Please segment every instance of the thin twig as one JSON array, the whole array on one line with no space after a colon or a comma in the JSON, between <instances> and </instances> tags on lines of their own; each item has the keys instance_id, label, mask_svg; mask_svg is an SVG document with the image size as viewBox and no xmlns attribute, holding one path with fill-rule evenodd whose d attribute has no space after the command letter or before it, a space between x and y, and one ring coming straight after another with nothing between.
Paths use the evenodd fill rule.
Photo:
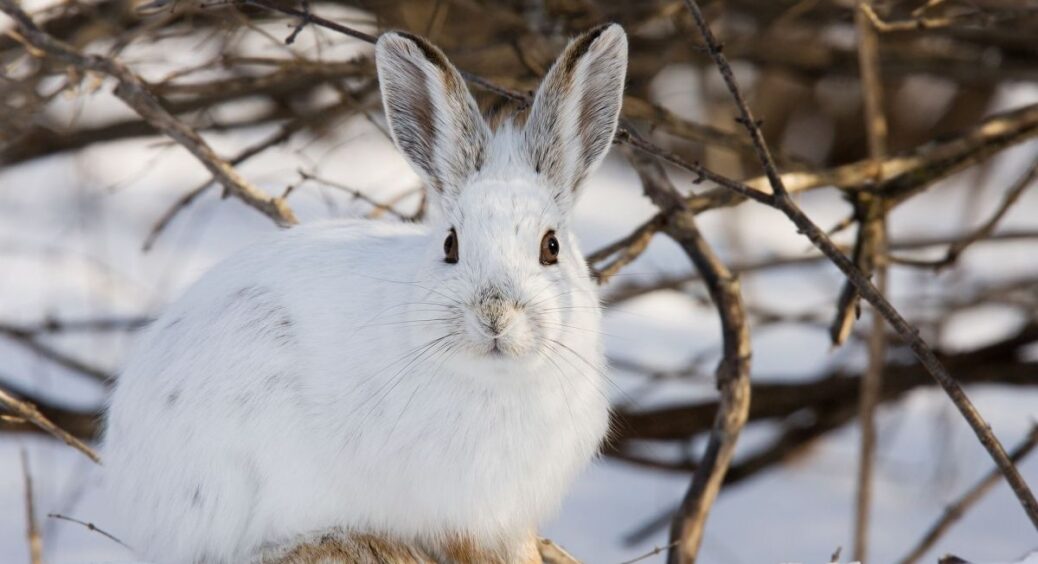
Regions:
<instances>
[{"instance_id":1,"label":"thin twig","mask_svg":"<svg viewBox=\"0 0 1038 564\"><path fill-rule=\"evenodd\" d=\"M310 22L310 9L309 0L302 0L301 2L303 10L302 9L304 15L301 17L299 22L294 28L290 35L285 40L285 44L289 45L293 44L298 35Z\"/></svg>"},{"instance_id":2,"label":"thin twig","mask_svg":"<svg viewBox=\"0 0 1038 564\"><path fill-rule=\"evenodd\" d=\"M676 541L666 545L654 547L653 549L646 553L621 563L622 564L634 564L645 560L669 550L675 546L680 541Z\"/></svg>"},{"instance_id":3,"label":"thin twig","mask_svg":"<svg viewBox=\"0 0 1038 564\"><path fill-rule=\"evenodd\" d=\"M1038 157L1036 157L1024 172L1007 192L999 206L989 219L980 226L950 244L944 256L937 260L919 260L900 257L890 257L890 261L904 265L929 268L939 270L954 264L966 249L978 242L989 238L1010 209L1033 183L1038 176Z\"/></svg>"},{"instance_id":4,"label":"thin twig","mask_svg":"<svg viewBox=\"0 0 1038 564\"><path fill-rule=\"evenodd\" d=\"M51 513L46 516L50 518L62 520L78 524L86 528L90 531L98 533L126 548L132 551L132 548L118 538L102 529L90 522L86 522L70 517L64 515Z\"/></svg>"},{"instance_id":5,"label":"thin twig","mask_svg":"<svg viewBox=\"0 0 1038 564\"><path fill-rule=\"evenodd\" d=\"M951 504L946 507L941 517L934 522L920 541L905 557L900 560L901 564L911 564L919 560L965 513L968 509L978 501L1000 481L1000 473L997 467L991 469L985 476L959 498ZM1024 459L1038 444L1038 425L1031 428L1027 436L1013 448L1010 454L1010 458L1015 464Z\"/></svg>"},{"instance_id":6,"label":"thin twig","mask_svg":"<svg viewBox=\"0 0 1038 564\"><path fill-rule=\"evenodd\" d=\"M354 199L363 201L375 209L403 220L412 220L412 216L399 211L389 204L384 203L374 199L361 191L331 180L323 178L313 173L300 169L297 172L303 181L310 181L348 193Z\"/></svg>"},{"instance_id":7,"label":"thin twig","mask_svg":"<svg viewBox=\"0 0 1038 564\"><path fill-rule=\"evenodd\" d=\"M81 452L96 463L101 464L100 457L92 448L56 425L44 416L33 404L18 399L0 387L0 403L22 418L31 422L38 427Z\"/></svg>"},{"instance_id":8,"label":"thin twig","mask_svg":"<svg viewBox=\"0 0 1038 564\"><path fill-rule=\"evenodd\" d=\"M25 500L27 531L27 538L29 549L31 564L42 564L42 539L36 519L32 479L27 454L23 446L20 450L21 463L25 492Z\"/></svg>"}]
</instances>

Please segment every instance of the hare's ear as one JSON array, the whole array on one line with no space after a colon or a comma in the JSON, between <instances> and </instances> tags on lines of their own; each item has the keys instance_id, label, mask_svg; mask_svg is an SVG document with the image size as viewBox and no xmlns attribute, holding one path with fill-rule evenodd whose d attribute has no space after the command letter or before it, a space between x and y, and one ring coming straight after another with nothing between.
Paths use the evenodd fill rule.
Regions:
<instances>
[{"instance_id":1,"label":"hare's ear","mask_svg":"<svg viewBox=\"0 0 1038 564\"><path fill-rule=\"evenodd\" d=\"M376 63L386 115L394 142L413 168L429 186L441 194L454 194L471 174L482 167L490 132L460 74L439 49L420 37L402 32L390 32L380 35L376 45Z\"/></svg>"},{"instance_id":2,"label":"hare's ear","mask_svg":"<svg viewBox=\"0 0 1038 564\"><path fill-rule=\"evenodd\" d=\"M534 167L558 191L555 200L572 202L579 183L596 168L606 154L615 134L622 101L627 62L627 38L621 25L609 24L594 29L573 40L555 62L537 91L524 133L525 152Z\"/></svg>"}]
</instances>

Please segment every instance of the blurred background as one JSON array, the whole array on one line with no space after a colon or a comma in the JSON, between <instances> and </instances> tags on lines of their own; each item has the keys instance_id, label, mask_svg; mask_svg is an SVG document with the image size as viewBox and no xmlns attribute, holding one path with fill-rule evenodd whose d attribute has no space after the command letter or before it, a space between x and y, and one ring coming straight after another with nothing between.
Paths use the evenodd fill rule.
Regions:
<instances>
[{"instance_id":1,"label":"blurred background","mask_svg":"<svg viewBox=\"0 0 1038 564\"><path fill-rule=\"evenodd\" d=\"M920 0L875 2L863 8L852 0L720 0L701 3L799 206L845 250L886 280L886 295L933 346L1008 449L1034 444L1038 401L1038 190L1038 34L1038 3L1026 0ZM136 332L213 263L281 228L218 184L198 160L113 95L114 79L46 56L0 15L0 389L36 405L53 422L89 443L98 439L106 393ZM701 230L726 265L740 276L752 343L753 403L727 481L708 520L700 560L711 563L826 562L840 546L847 562L854 544L861 434L858 405L870 338L887 344L871 365L881 379L873 469L868 562L894 562L909 557L934 522L994 466L955 408L894 335L873 336L870 308L840 299L845 279L782 214L667 166L668 178L693 204ZM45 33L81 51L121 60L166 110L196 132L266 197L282 198L301 223L348 217L413 222L422 210L422 188L387 136L369 43L255 4L178 0L35 0L21 4ZM616 429L601 458L580 479L543 533L588 563L620 563L667 544L667 528L705 444L717 405L714 369L722 354L718 315L686 254L664 234L625 240L660 212L645 196L627 148L619 145L588 183L576 212L576 231L602 287ZM764 189L753 149L683 0L403 0L274 2L270 5L309 12L365 33L402 28L429 37L463 70L511 90L531 91L569 38L606 20L624 24L631 41L624 125L685 160ZM91 460L0 406L0 562L30 562L26 500L31 499L45 563L131 561L133 553L97 532L49 513L105 526L110 511L99 491L101 472ZM918 556L928 563L949 552L971 561L1015 562L1038 547L1038 536L1006 484L1000 481ZM887 240L863 258L860 247L878 201ZM492 113L508 102L497 93L474 86L479 103ZM866 115L886 122L885 147L871 144ZM1019 470L1038 487L1038 457L1024 458ZM861 75L871 67L877 79L863 86Z\"/></svg>"}]
</instances>

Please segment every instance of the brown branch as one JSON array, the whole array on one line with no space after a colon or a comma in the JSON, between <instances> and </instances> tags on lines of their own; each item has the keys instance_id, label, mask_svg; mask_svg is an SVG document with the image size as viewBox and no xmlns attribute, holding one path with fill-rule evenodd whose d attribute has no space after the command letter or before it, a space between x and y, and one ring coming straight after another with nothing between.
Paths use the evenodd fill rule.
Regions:
<instances>
[{"instance_id":1,"label":"brown branch","mask_svg":"<svg viewBox=\"0 0 1038 564\"><path fill-rule=\"evenodd\" d=\"M871 502L875 452L877 438L875 415L883 384L887 338L883 317L873 313L868 341L868 363L865 375L862 379L859 406L859 414L861 433L855 516L855 532L852 559L862 562L866 562L870 509ZM886 252L886 220L881 210L879 217L869 222L864 228L875 234L868 237L872 245L871 253L881 261ZM887 290L887 268L881 263L875 265L876 284L879 292L884 295Z\"/></svg>"},{"instance_id":2,"label":"brown branch","mask_svg":"<svg viewBox=\"0 0 1038 564\"><path fill-rule=\"evenodd\" d=\"M78 439L52 422L39 411L36 406L28 402L20 400L0 387L0 403L12 412L81 452L96 463L100 464L100 458L94 450Z\"/></svg>"},{"instance_id":3,"label":"brown branch","mask_svg":"<svg viewBox=\"0 0 1038 564\"><path fill-rule=\"evenodd\" d=\"M1021 17L1028 10L1008 10L997 13L987 13L976 10L947 17L929 18L921 17L921 12L913 12L914 19L898 21L884 21L869 5L864 5L860 10L876 30L883 33L921 31L947 28L964 23L974 23L984 25L989 25L998 21Z\"/></svg>"},{"instance_id":4,"label":"brown branch","mask_svg":"<svg viewBox=\"0 0 1038 564\"><path fill-rule=\"evenodd\" d=\"M1000 481L1000 473L997 467L989 471L985 476L953 503L946 507L941 517L937 519L919 542L906 556L901 559L901 564L911 564L919 560L926 552L930 550L940 537L958 521L972 505L978 501ZM1038 426L1032 426L1027 436L1013 448L1010 454L1010 458L1015 464L1024 459L1038 444Z\"/></svg>"},{"instance_id":5,"label":"brown branch","mask_svg":"<svg viewBox=\"0 0 1038 564\"><path fill-rule=\"evenodd\" d=\"M617 273L640 256L646 249L656 233L661 229L664 223L664 216L658 215L649 221L643 224L621 239L589 255L586 259L593 276L601 284L605 284ZM611 261L600 267L595 267L595 263L603 261L610 257L614 257Z\"/></svg>"},{"instance_id":6,"label":"brown branch","mask_svg":"<svg viewBox=\"0 0 1038 564\"><path fill-rule=\"evenodd\" d=\"M20 450L21 465L25 492L25 502L27 529L27 538L29 549L31 564L42 564L42 554L43 550L42 539L36 519L32 479L27 454L23 446Z\"/></svg>"},{"instance_id":7,"label":"brown branch","mask_svg":"<svg viewBox=\"0 0 1038 564\"><path fill-rule=\"evenodd\" d=\"M861 433L858 465L852 559L866 563L876 437L875 412L881 390L885 362L886 334L882 317L874 314L868 344L868 365L861 383L859 414ZM883 93L879 62L879 48L877 34L870 24L866 14L870 9L869 0L859 0L856 14L859 60L864 103L869 156L874 165L874 181L882 181L880 164L887 154L887 122L883 110ZM886 294L887 271L883 258L887 255L886 217L887 209L883 196L873 196L862 193L857 196L857 205L865 210L864 220L861 224L855 265L867 276L875 272L877 288L881 295ZM841 296L850 295L848 306L838 312L833 343L841 343L852 326L851 303L856 311L859 301L857 293L848 281Z\"/></svg>"},{"instance_id":8,"label":"brown branch","mask_svg":"<svg viewBox=\"0 0 1038 564\"><path fill-rule=\"evenodd\" d=\"M899 203L938 181L985 160L1003 150L1038 136L1038 104L1032 104L987 117L964 133L947 141L923 144L909 152L884 159L877 168L873 159L869 158L824 170L786 173L779 176L784 186L791 194L821 187L832 186L853 190L867 189L886 197L894 203ZM722 186L690 199L693 209L699 211L734 205L743 201L739 195L731 193ZM771 192L768 177L762 176L745 181L748 186L767 193ZM877 175L884 180L878 184L873 181Z\"/></svg>"},{"instance_id":9,"label":"brown branch","mask_svg":"<svg viewBox=\"0 0 1038 564\"><path fill-rule=\"evenodd\" d=\"M856 267L867 276L871 276L879 261L887 254L882 246L885 231L884 218L886 212L884 200L864 193L854 195L855 216L858 220L859 227L852 253L852 259ZM859 296L853 284L845 280L836 304L836 314L830 326L829 333L831 341L834 347L842 345L850 334L860 314L860 303Z\"/></svg>"},{"instance_id":10,"label":"brown branch","mask_svg":"<svg viewBox=\"0 0 1038 564\"><path fill-rule=\"evenodd\" d=\"M708 51L722 75L740 111L740 121L749 133L758 151L758 156L773 191L772 206L784 213L808 239L832 261L854 285L860 295L874 307L909 346L915 355L944 390L974 431L979 441L999 467L1033 525L1038 529L1038 501L994 434L990 427L957 382L948 372L913 326L909 324L858 268L846 256L841 253L824 232L814 224L791 198L775 168L773 160L764 142L759 125L753 118L740 93L729 65L695 1L685 1L705 41Z\"/></svg>"},{"instance_id":11,"label":"brown branch","mask_svg":"<svg viewBox=\"0 0 1038 564\"><path fill-rule=\"evenodd\" d=\"M33 46L53 58L80 70L97 72L114 78L118 82L114 94L155 128L167 135L194 155L227 190L248 205L266 215L283 227L297 223L295 216L283 200L267 195L247 181L227 162L218 156L200 135L168 112L158 101L141 78L116 59L95 55L85 55L40 30L14 0L0 0L0 10L12 18L20 34Z\"/></svg>"},{"instance_id":12,"label":"brown branch","mask_svg":"<svg viewBox=\"0 0 1038 564\"><path fill-rule=\"evenodd\" d=\"M654 158L628 150L628 158L638 174L645 193L665 214L666 219L662 226L663 231L681 247L703 277L720 319L724 354L715 374L721 398L706 450L698 465L679 512L672 524L668 557L671 562L693 562L701 544L708 514L722 486L731 461L739 434L746 421L750 403L750 338L738 281L721 261L699 231L693 213L667 177L663 168Z\"/></svg>"}]
</instances>

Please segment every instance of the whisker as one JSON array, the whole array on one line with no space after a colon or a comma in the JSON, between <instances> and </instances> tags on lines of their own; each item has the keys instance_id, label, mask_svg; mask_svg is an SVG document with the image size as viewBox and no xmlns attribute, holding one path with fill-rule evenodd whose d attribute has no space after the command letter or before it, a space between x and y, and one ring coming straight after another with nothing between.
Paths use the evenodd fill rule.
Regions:
<instances>
[{"instance_id":1,"label":"whisker","mask_svg":"<svg viewBox=\"0 0 1038 564\"><path fill-rule=\"evenodd\" d=\"M573 370L576 373L583 378L589 378L585 371L579 368L566 358L566 356L562 354L562 351L554 347L553 343L558 343L557 341L551 340L546 340L545 344L551 351L555 353L567 363ZM605 394L599 386L595 385L593 387L599 395L601 395L606 401L611 403L611 401L607 394Z\"/></svg>"},{"instance_id":2,"label":"whisker","mask_svg":"<svg viewBox=\"0 0 1038 564\"><path fill-rule=\"evenodd\" d=\"M617 384L612 380L604 370L597 367L578 352L560 341L554 339L550 339L551 342L572 354L600 376L628 401L633 401L633 398Z\"/></svg>"},{"instance_id":3,"label":"whisker","mask_svg":"<svg viewBox=\"0 0 1038 564\"><path fill-rule=\"evenodd\" d=\"M359 405L358 409L373 400L375 401L361 419L361 424L357 427L363 430L364 424L374 411L409 374L409 370L419 362L428 357L430 350L435 351L437 345L455 334L448 334L432 340L433 341L422 347L420 352L414 356L392 376L388 379L366 400Z\"/></svg>"}]
</instances>

